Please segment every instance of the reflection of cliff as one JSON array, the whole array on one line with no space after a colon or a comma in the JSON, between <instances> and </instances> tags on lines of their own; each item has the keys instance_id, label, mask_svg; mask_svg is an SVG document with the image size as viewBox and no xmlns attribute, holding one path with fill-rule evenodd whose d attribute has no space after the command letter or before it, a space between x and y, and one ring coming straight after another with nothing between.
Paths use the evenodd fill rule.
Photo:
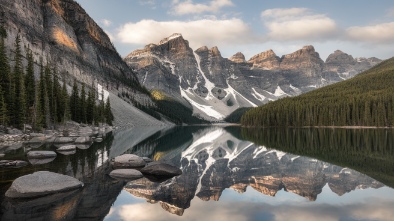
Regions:
<instances>
[{"instance_id":1,"label":"reflection of cliff","mask_svg":"<svg viewBox=\"0 0 394 221\"><path fill-rule=\"evenodd\" d=\"M247 185L267 196L275 196L278 191L282 190L294 193L312 201L316 200L325 185L329 186L331 190L340 196L346 193L359 188L381 188L382 184L358 172L306 157L302 157L274 150L261 146L257 146L250 142L239 140L222 128L209 128L199 130L193 133L193 141L190 146L177 156L177 164L183 171L182 175L159 184L144 180L129 182L125 189L134 195L145 198L150 202L161 202L168 205L162 207L171 212L179 215L183 213L178 211L190 207L190 201L196 196L202 200L219 200L223 190L230 187L240 193L246 192ZM164 156L165 160L171 160Z\"/></svg>"}]
</instances>

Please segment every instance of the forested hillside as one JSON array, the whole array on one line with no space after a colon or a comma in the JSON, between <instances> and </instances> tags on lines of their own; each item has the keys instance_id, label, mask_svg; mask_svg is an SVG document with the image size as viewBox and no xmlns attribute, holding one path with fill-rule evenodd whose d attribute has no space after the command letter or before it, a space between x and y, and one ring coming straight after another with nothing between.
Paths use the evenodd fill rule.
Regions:
<instances>
[{"instance_id":1,"label":"forested hillside","mask_svg":"<svg viewBox=\"0 0 394 221\"><path fill-rule=\"evenodd\" d=\"M36 130L46 129L55 127L58 123L63 123L68 120L72 120L81 123L85 123L98 125L99 122L104 122L111 125L114 118L111 110L109 98L105 103L103 97L99 98L96 91L93 88L87 89L83 83L80 94L75 79L70 97L67 91L66 83L63 76L63 87L60 83L60 75L57 70L56 64L48 64L44 65L41 58L40 65L39 79L36 80L34 74L34 62L32 51L28 48L26 55L27 65L24 66L22 60L23 56L21 52L21 42L19 34L15 40L15 51L13 57L7 56L4 41L8 34L3 27L0 27L0 121L0 125L5 126L10 126L23 129L25 124L29 124Z\"/></svg>"},{"instance_id":2,"label":"forested hillside","mask_svg":"<svg viewBox=\"0 0 394 221\"><path fill-rule=\"evenodd\" d=\"M296 97L288 98L284 98L253 109L245 113L240 121L242 125L250 127L293 127L316 126L366 126L389 127L394 126L394 58L391 58L369 70L364 72L349 80L334 84Z\"/></svg>"}]
</instances>

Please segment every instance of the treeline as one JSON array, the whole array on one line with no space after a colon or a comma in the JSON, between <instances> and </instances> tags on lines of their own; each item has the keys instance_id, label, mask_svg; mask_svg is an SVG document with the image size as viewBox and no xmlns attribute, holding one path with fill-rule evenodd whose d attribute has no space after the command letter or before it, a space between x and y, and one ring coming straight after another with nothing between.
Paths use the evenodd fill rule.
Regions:
<instances>
[{"instance_id":1,"label":"treeline","mask_svg":"<svg viewBox=\"0 0 394 221\"><path fill-rule=\"evenodd\" d=\"M352 79L335 84L295 97L289 98L284 98L253 109L245 113L242 117L241 121L242 125L250 127L294 127L317 126L365 126L392 127L394 123L394 59L390 59L385 61L373 68L363 73L358 75Z\"/></svg>"},{"instance_id":2,"label":"treeline","mask_svg":"<svg viewBox=\"0 0 394 221\"><path fill-rule=\"evenodd\" d=\"M33 129L38 130L45 128L51 128L60 123L71 120L81 123L95 124L98 125L101 121L111 125L114 118L111 109L109 99L104 103L103 98L97 102L97 97L95 91L91 89L86 93L84 84L80 94L75 79L71 96L68 95L65 79L63 76L63 85L60 84L56 68L51 67L48 63L44 66L41 58L39 78L36 82L34 72L34 63L32 51L28 48L26 51L27 67L23 67L21 47L21 40L18 34L15 40L13 62L11 62L6 53L5 40L7 34L4 28L0 27L1 40L0 43L0 124L4 126L10 126L23 129L25 124L32 125ZM11 63L15 64L11 69Z\"/></svg>"}]
</instances>

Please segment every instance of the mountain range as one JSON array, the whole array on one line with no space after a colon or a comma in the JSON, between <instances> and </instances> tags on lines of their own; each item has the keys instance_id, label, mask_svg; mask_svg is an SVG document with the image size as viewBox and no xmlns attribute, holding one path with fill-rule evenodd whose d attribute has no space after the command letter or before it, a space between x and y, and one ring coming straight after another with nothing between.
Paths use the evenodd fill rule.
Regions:
<instances>
[{"instance_id":1,"label":"mountain range","mask_svg":"<svg viewBox=\"0 0 394 221\"><path fill-rule=\"evenodd\" d=\"M239 52L229 58L223 58L217 47L209 48L205 46L193 50L181 34L174 34L155 44L149 44L142 49L134 51L124 58L120 56L106 33L86 12L75 0L33 0L29 1L19 0L12 1L0 0L0 25L4 27L7 33L5 41L8 53L12 58L15 39L17 35L21 35L22 54L26 54L27 49L32 49L35 64L34 69L38 79L40 60L58 68L61 80L65 79L70 87L75 78L81 88L82 84L98 89L103 88L110 97L113 111L115 115L115 125L160 125L169 121L177 123L184 122L186 117L174 120L174 116L170 116L170 107L175 105L179 116L193 115L199 118L211 121L221 121L228 115L241 107L255 107L286 96L294 96L323 86L350 78L380 62L378 58L355 58L338 50L323 61L312 46L306 46L296 52L279 57L271 49L246 60L244 55ZM153 91L160 96L152 96ZM171 100L163 104L163 100ZM22 62L27 63L26 59Z\"/></svg>"},{"instance_id":2,"label":"mountain range","mask_svg":"<svg viewBox=\"0 0 394 221\"><path fill-rule=\"evenodd\" d=\"M241 51L229 58L223 58L217 47L208 48L204 46L193 51L188 42L181 34L176 33L162 40L157 44L148 44L143 49L135 50L124 59L127 63L136 73L141 84L150 90L158 90L192 108L195 115L213 121L222 120L228 115L237 109L243 107L255 107L286 96L294 96L314 89L350 78L361 72L366 70L382 61L376 58L354 58L350 55L338 50L329 55L324 62L312 46L306 46L299 50L281 57L277 56L273 50L268 50L254 56L247 61Z\"/></svg>"}]
</instances>

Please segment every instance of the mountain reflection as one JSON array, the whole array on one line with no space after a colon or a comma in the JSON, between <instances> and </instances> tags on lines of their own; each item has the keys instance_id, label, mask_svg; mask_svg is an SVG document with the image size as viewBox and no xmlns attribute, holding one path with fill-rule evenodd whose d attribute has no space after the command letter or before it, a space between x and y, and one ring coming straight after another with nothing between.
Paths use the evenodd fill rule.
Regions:
<instances>
[{"instance_id":1,"label":"mountain reflection","mask_svg":"<svg viewBox=\"0 0 394 221\"><path fill-rule=\"evenodd\" d=\"M367 176L349 168L344 168L314 159L283 152L263 146L258 146L251 142L242 140L233 135L234 131L218 127L214 128L190 128L187 136L188 131L184 129L178 132L182 133L181 139L172 140L172 146L159 145L170 138L165 135L158 138L154 141L143 143L133 148L132 152L142 152L154 158L170 162L180 167L184 171L182 175L161 183L155 183L146 179L142 179L130 182L125 186L125 190L135 196L144 198L151 203L160 202L161 207L171 213L181 216L190 205L191 200L196 196L204 201L218 201L225 189L230 188L240 193L244 193L249 186L262 194L274 197L281 190L291 192L314 202L327 184L331 191L340 196L357 189L378 188L383 187L383 184ZM189 136L191 140L183 139ZM177 137L172 133L171 138Z\"/></svg>"}]
</instances>

